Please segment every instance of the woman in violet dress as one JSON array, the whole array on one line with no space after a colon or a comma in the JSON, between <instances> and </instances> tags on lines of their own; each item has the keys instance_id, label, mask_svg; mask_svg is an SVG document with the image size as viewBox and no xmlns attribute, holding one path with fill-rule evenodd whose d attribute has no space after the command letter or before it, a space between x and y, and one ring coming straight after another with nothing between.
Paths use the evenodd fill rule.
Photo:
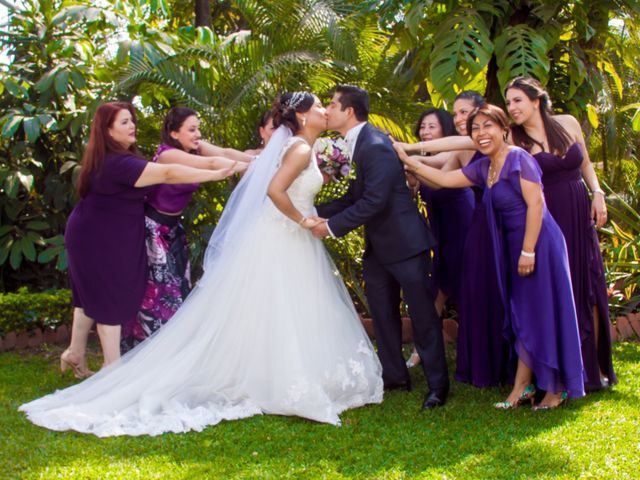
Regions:
<instances>
[{"instance_id":1,"label":"woman in violet dress","mask_svg":"<svg viewBox=\"0 0 640 480\"><path fill-rule=\"evenodd\" d=\"M612 349L610 336L608 302L603 263L596 230L605 224L607 215L603 192L588 154L583 135L578 121L572 115L552 115L550 98L539 82L531 77L518 77L510 82L505 93L508 110L515 124L512 128L513 143L525 149L535 157L543 172L542 180L548 209L560 227L566 240L575 302L581 339L582 356L586 374L585 387L589 392L618 383L612 365ZM593 198L590 203L586 184L591 190Z\"/></svg>"},{"instance_id":2,"label":"woman in violet dress","mask_svg":"<svg viewBox=\"0 0 640 480\"><path fill-rule=\"evenodd\" d=\"M120 358L119 340L122 323L136 314L140 306L146 285L147 261L144 245L144 201L152 186L163 183L207 182L221 180L238 171L236 162L222 159L224 168L216 170L203 170L180 165L158 165L148 162L139 156L135 147L136 121L133 107L124 101L99 105L92 123L89 141L83 159L78 188L81 199L70 214L65 231L65 241L68 257L68 267L74 306L74 314L70 346L63 352L60 360L62 372L70 367L77 378L84 378L92 374L86 366L85 352L88 333L95 321L103 352L105 366Z\"/></svg>"},{"instance_id":3,"label":"woman in violet dress","mask_svg":"<svg viewBox=\"0 0 640 480\"><path fill-rule=\"evenodd\" d=\"M494 262L485 254L491 244L485 209L482 199L483 189L474 185L475 207L468 229L462 253L460 296L458 303L458 329L456 355L456 379L481 388L497 385L513 379L514 365L509 360L508 345L502 335L504 312L500 299ZM405 151L444 152L426 156L416 156L422 163L446 171L462 168L482 157L481 153L475 150L462 149L461 140L467 143L469 148L474 148L467 131L467 118L474 110L485 103L484 98L476 91L463 91L455 99L453 106L453 120L460 137L451 136L414 144L400 144Z\"/></svg>"},{"instance_id":4,"label":"woman in violet dress","mask_svg":"<svg viewBox=\"0 0 640 480\"><path fill-rule=\"evenodd\" d=\"M459 304L463 247L470 224L475 202L472 189L444 189L417 183L414 187L419 188L420 195L427 207L427 217L438 244L434 250L433 276L437 293L435 301L436 312L441 316L447 300ZM422 113L415 127L415 135L424 142L456 135L456 131L452 117L446 110L431 107ZM410 369L421 361L415 349L406 363ZM426 163L429 157L423 157Z\"/></svg>"},{"instance_id":5,"label":"woman in violet dress","mask_svg":"<svg viewBox=\"0 0 640 480\"><path fill-rule=\"evenodd\" d=\"M181 213L190 201L195 190L199 187L198 182L174 185L162 184L149 193L145 206L145 234L149 273L146 289L139 312L122 325L121 352L126 352L147 338L171 318L191 289L189 254L185 231L180 221ZM161 133L162 142L153 158L153 162L163 164L180 164L196 168L213 169L220 168L229 162L225 159L248 163L253 156L231 149L212 145L201 138L200 122L195 111L185 107L174 107L166 115Z\"/></svg>"},{"instance_id":6,"label":"woman in violet dress","mask_svg":"<svg viewBox=\"0 0 640 480\"><path fill-rule=\"evenodd\" d=\"M458 330L456 354L456 379L481 388L498 385L512 379L514 367L509 362L508 346L502 335L504 312L500 299L494 262L485 252L490 249L491 243L490 232L488 228L485 207L482 201L483 189L474 185L475 207L468 229L462 253L462 267L459 299L457 303L458 311ZM467 121L470 114L485 103L484 99L477 91L464 91L457 96L453 105L453 121L460 136L468 137ZM465 150L455 150L448 154L441 153L434 156L418 157L424 164L448 171L462 168L484 156L479 151ZM434 140L417 145L410 145L404 151L437 147L445 151L451 147L443 142L459 139L455 137L447 137L440 140Z\"/></svg>"},{"instance_id":7,"label":"woman in violet dress","mask_svg":"<svg viewBox=\"0 0 640 480\"><path fill-rule=\"evenodd\" d=\"M506 310L504 332L518 356L518 365L513 389L505 401L494 405L500 409L510 409L534 400L536 386L546 392L544 398L534 409L550 409L561 405L567 397L579 397L584 395L583 372L576 315L573 300L566 249L561 231L545 207L540 177L541 173L536 161L525 150L507 145L508 129L507 115L498 107L488 104L481 107L469 117L467 127L477 148L486 156L460 170L445 172L427 166L408 157L400 145L396 147L401 159L417 177L450 188L461 188L476 184L484 187L483 199L492 236L492 249L498 275L498 284Z\"/></svg>"}]
</instances>

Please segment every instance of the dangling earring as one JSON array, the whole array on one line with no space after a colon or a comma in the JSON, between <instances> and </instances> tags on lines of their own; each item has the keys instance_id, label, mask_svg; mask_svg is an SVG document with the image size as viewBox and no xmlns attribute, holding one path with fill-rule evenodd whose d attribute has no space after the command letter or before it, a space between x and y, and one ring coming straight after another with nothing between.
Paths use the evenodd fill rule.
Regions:
<instances>
[{"instance_id":1,"label":"dangling earring","mask_svg":"<svg viewBox=\"0 0 640 480\"><path fill-rule=\"evenodd\" d=\"M304 128L306 125L306 119L307 121L306 117L303 117L303 119L302 124Z\"/></svg>"}]
</instances>

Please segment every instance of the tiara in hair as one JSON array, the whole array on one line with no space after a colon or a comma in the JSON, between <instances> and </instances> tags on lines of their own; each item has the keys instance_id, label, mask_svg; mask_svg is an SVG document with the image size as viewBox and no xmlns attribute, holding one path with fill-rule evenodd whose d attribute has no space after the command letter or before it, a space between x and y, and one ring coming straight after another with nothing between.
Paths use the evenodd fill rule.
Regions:
<instances>
[{"instance_id":1,"label":"tiara in hair","mask_svg":"<svg viewBox=\"0 0 640 480\"><path fill-rule=\"evenodd\" d=\"M298 92L294 92L290 98L285 104L286 107L291 109L295 111L295 110L301 103L304 99L305 98L306 92L300 91L296 91Z\"/></svg>"}]
</instances>

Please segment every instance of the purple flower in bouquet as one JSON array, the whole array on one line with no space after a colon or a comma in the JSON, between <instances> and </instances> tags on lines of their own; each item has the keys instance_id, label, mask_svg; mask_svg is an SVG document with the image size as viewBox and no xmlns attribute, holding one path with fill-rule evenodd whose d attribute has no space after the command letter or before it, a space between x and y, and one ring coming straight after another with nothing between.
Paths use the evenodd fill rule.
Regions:
<instances>
[{"instance_id":1,"label":"purple flower in bouquet","mask_svg":"<svg viewBox=\"0 0 640 480\"><path fill-rule=\"evenodd\" d=\"M326 182L331 180L337 182L346 177L352 172L348 148L345 141L341 139L334 139L326 137L322 137L317 140L313 147L319 168L323 174Z\"/></svg>"},{"instance_id":2,"label":"purple flower in bouquet","mask_svg":"<svg viewBox=\"0 0 640 480\"><path fill-rule=\"evenodd\" d=\"M351 171L351 167L349 164L345 164L341 167L340 171L340 175L341 173L342 177L348 177Z\"/></svg>"}]
</instances>

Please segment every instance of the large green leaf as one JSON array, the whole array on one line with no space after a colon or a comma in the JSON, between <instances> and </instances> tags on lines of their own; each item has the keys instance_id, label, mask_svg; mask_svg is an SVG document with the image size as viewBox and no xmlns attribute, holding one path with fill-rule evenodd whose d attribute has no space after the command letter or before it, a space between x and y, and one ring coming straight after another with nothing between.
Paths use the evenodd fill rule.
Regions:
<instances>
[{"instance_id":1,"label":"large green leaf","mask_svg":"<svg viewBox=\"0 0 640 480\"><path fill-rule=\"evenodd\" d=\"M23 122L23 126L27 142L34 143L39 137L41 132L40 127L40 121L38 117L31 117L29 118L25 118Z\"/></svg>"},{"instance_id":2,"label":"large green leaf","mask_svg":"<svg viewBox=\"0 0 640 480\"><path fill-rule=\"evenodd\" d=\"M35 85L35 89L40 93L44 92L48 90L52 87L54 80L56 74L61 67L60 65L57 65L42 76Z\"/></svg>"},{"instance_id":3,"label":"large green leaf","mask_svg":"<svg viewBox=\"0 0 640 480\"><path fill-rule=\"evenodd\" d=\"M9 256L9 262L11 266L14 270L18 270L22 262L23 257L21 243L20 241L16 241L12 244Z\"/></svg>"},{"instance_id":4,"label":"large green leaf","mask_svg":"<svg viewBox=\"0 0 640 480\"><path fill-rule=\"evenodd\" d=\"M29 238L25 236L20 241L21 247L24 257L31 261L36 261L36 254L35 245L33 241Z\"/></svg>"},{"instance_id":5,"label":"large green leaf","mask_svg":"<svg viewBox=\"0 0 640 480\"><path fill-rule=\"evenodd\" d=\"M24 118L23 116L19 115L14 115L10 114L7 119L2 130L2 136L6 138L10 138L14 135Z\"/></svg>"},{"instance_id":6,"label":"large green leaf","mask_svg":"<svg viewBox=\"0 0 640 480\"><path fill-rule=\"evenodd\" d=\"M66 95L69 81L70 73L68 70L62 70L56 75L55 80L55 89L58 95Z\"/></svg>"},{"instance_id":7,"label":"large green leaf","mask_svg":"<svg viewBox=\"0 0 640 480\"><path fill-rule=\"evenodd\" d=\"M495 42L495 52L499 69L498 78L502 91L511 79L518 76L531 76L538 79L543 85L547 83L550 64L547 55L547 44L544 37L528 26L523 24L509 26L505 28Z\"/></svg>"},{"instance_id":8,"label":"large green leaf","mask_svg":"<svg viewBox=\"0 0 640 480\"><path fill-rule=\"evenodd\" d=\"M2 265L6 262L11 250L14 240L12 236L7 236L0 239L0 265Z\"/></svg>"},{"instance_id":9,"label":"large green leaf","mask_svg":"<svg viewBox=\"0 0 640 480\"><path fill-rule=\"evenodd\" d=\"M487 26L481 16L471 8L463 8L454 12L438 26L433 43L433 49L430 54L431 66L431 81L436 92L450 101L471 80L488 65L493 51L493 46Z\"/></svg>"}]
</instances>

